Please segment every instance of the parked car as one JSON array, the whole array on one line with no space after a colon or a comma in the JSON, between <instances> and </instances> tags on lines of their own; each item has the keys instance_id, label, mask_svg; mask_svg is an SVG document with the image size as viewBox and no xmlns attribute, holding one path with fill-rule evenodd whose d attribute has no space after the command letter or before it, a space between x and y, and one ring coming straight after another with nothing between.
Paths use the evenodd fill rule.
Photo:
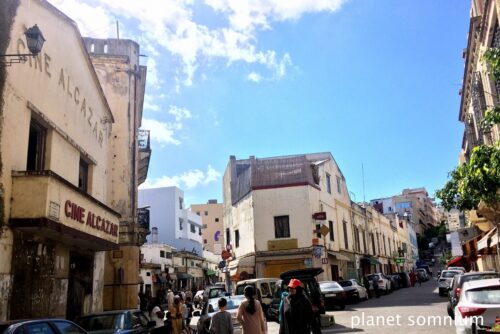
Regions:
<instances>
[{"instance_id":1,"label":"parked car","mask_svg":"<svg viewBox=\"0 0 500 334\"><path fill-rule=\"evenodd\" d=\"M395 273L400 276L401 280L401 287L405 287L407 288L411 287L411 283L409 275L407 272L397 272L399 273Z\"/></svg>"},{"instance_id":2,"label":"parked car","mask_svg":"<svg viewBox=\"0 0 500 334\"><path fill-rule=\"evenodd\" d=\"M338 282L342 287L346 293L347 299L350 302L358 302L362 299L368 299L368 294L365 287L361 286L355 279L351 279L351 280L340 281ZM321 283L320 286L321 288Z\"/></svg>"},{"instance_id":3,"label":"parked car","mask_svg":"<svg viewBox=\"0 0 500 334\"><path fill-rule=\"evenodd\" d=\"M429 265L425 264L421 264L417 266L417 269L425 269L429 277L432 277L433 273L432 269Z\"/></svg>"},{"instance_id":4,"label":"parked car","mask_svg":"<svg viewBox=\"0 0 500 334\"><path fill-rule=\"evenodd\" d=\"M341 285L335 281L320 281L319 284L325 307L329 307L329 308L333 309L337 307L341 310L345 309L345 305L347 304L347 295L345 291Z\"/></svg>"},{"instance_id":5,"label":"parked car","mask_svg":"<svg viewBox=\"0 0 500 334\"><path fill-rule=\"evenodd\" d=\"M321 295L321 290L316 278L319 274L323 273L323 268L308 268L306 269L300 269L287 271L280 274L280 280L277 281L272 301L269 307L268 312L272 320L278 321L279 311L279 304L280 306L282 292L286 291L289 281L293 278L299 279L303 283L304 292L311 302L313 307L313 312L315 316L318 326L320 326L321 320L320 314L325 314L324 302Z\"/></svg>"},{"instance_id":6,"label":"parked car","mask_svg":"<svg viewBox=\"0 0 500 334\"><path fill-rule=\"evenodd\" d=\"M439 295L442 296L446 296L448 292L450 285L452 279L457 275L459 275L463 273L462 271L456 270L443 270L440 275L438 279L438 283Z\"/></svg>"},{"instance_id":7,"label":"parked car","mask_svg":"<svg viewBox=\"0 0 500 334\"><path fill-rule=\"evenodd\" d=\"M85 330L73 322L63 319L35 319L31 320L13 320L6 322L0 322L0 334L16 334L37 333L70 334L88 334Z\"/></svg>"},{"instance_id":8,"label":"parked car","mask_svg":"<svg viewBox=\"0 0 500 334\"><path fill-rule=\"evenodd\" d=\"M466 270L464 267L456 266L450 266L446 269L449 270L460 270L464 272L465 274Z\"/></svg>"},{"instance_id":9,"label":"parked car","mask_svg":"<svg viewBox=\"0 0 500 334\"><path fill-rule=\"evenodd\" d=\"M500 332L500 326L495 323L500 313L500 280L497 278L492 279L476 280L463 283L459 301L454 309L456 333L460 334L471 333Z\"/></svg>"},{"instance_id":10,"label":"parked car","mask_svg":"<svg viewBox=\"0 0 500 334\"><path fill-rule=\"evenodd\" d=\"M249 285L255 289L257 295L256 297L261 301L264 313L266 316L266 318L270 318L268 311L269 306L273 299L273 295L272 295L278 280L277 278L259 278L253 279L240 281L236 284L235 295L243 295L245 287Z\"/></svg>"},{"instance_id":11,"label":"parked car","mask_svg":"<svg viewBox=\"0 0 500 334\"><path fill-rule=\"evenodd\" d=\"M401 288L401 278L398 276L400 275L387 275L386 278L388 278L391 282L391 289L392 291L397 290Z\"/></svg>"},{"instance_id":12,"label":"parked car","mask_svg":"<svg viewBox=\"0 0 500 334\"><path fill-rule=\"evenodd\" d=\"M203 306L202 310L196 310L193 312L193 316L191 320L190 327L193 333L200 334L208 334L211 332L209 330L212 316L219 311L218 302L221 297L216 297L208 300ZM225 296L227 302L226 311L230 313L232 317L233 326L234 334L238 334L242 333L242 329L241 324L237 321L236 317L237 311L240 305L245 299L244 295L235 295L231 296Z\"/></svg>"},{"instance_id":13,"label":"parked car","mask_svg":"<svg viewBox=\"0 0 500 334\"><path fill-rule=\"evenodd\" d=\"M378 284L378 288L383 291L386 294L391 291L391 285L390 281L386 278L384 276L382 273L377 273L373 274L367 275L368 280Z\"/></svg>"},{"instance_id":14,"label":"parked car","mask_svg":"<svg viewBox=\"0 0 500 334\"><path fill-rule=\"evenodd\" d=\"M155 321L149 321L141 310L131 309L129 310L117 310L94 313L82 316L75 321L89 333L98 333L109 334L113 333L118 334L132 334L149 333L151 329L155 327L156 323Z\"/></svg>"},{"instance_id":15,"label":"parked car","mask_svg":"<svg viewBox=\"0 0 500 334\"><path fill-rule=\"evenodd\" d=\"M226 289L224 285L216 284L218 285L209 286L204 289L203 296L203 302L205 302L213 298L222 297L226 295Z\"/></svg>"},{"instance_id":16,"label":"parked car","mask_svg":"<svg viewBox=\"0 0 500 334\"><path fill-rule=\"evenodd\" d=\"M419 277L421 281L429 281L430 279L430 278L426 270L422 268L417 268L416 271L417 276Z\"/></svg>"},{"instance_id":17,"label":"parked car","mask_svg":"<svg viewBox=\"0 0 500 334\"><path fill-rule=\"evenodd\" d=\"M457 304L459 300L463 285L466 282L478 280L488 279L495 278L500 278L500 273L492 271L485 272L471 272L458 275L454 276L450 284L449 293L449 300L447 306L448 315L453 319L454 317L454 309Z\"/></svg>"}]
</instances>

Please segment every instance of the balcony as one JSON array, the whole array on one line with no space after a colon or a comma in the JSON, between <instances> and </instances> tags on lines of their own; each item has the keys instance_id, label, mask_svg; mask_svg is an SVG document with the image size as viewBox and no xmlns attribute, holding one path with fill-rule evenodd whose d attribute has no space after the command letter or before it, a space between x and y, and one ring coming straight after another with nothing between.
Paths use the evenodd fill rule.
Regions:
<instances>
[{"instance_id":1,"label":"balcony","mask_svg":"<svg viewBox=\"0 0 500 334\"><path fill-rule=\"evenodd\" d=\"M151 156L150 139L150 131L148 130L138 129L138 147L139 151L138 168L138 185L142 184L146 180L149 167L149 164Z\"/></svg>"},{"instance_id":2,"label":"balcony","mask_svg":"<svg viewBox=\"0 0 500 334\"><path fill-rule=\"evenodd\" d=\"M11 213L9 222L12 228L39 235L67 244L97 251L118 249L119 222L120 214L55 173L51 171L12 171L12 200Z\"/></svg>"}]
</instances>

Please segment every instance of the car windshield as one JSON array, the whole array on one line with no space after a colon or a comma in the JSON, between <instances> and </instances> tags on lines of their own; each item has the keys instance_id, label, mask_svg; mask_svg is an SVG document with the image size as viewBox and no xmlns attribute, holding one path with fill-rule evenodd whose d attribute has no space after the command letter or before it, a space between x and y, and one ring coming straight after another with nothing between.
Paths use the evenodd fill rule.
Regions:
<instances>
[{"instance_id":1,"label":"car windshield","mask_svg":"<svg viewBox=\"0 0 500 334\"><path fill-rule=\"evenodd\" d=\"M369 275L366 277L370 280L378 280L379 278L379 276L377 275Z\"/></svg>"},{"instance_id":2,"label":"car windshield","mask_svg":"<svg viewBox=\"0 0 500 334\"><path fill-rule=\"evenodd\" d=\"M446 271L441 274L442 279L443 278L452 278L457 275L461 273L457 271Z\"/></svg>"},{"instance_id":3,"label":"car windshield","mask_svg":"<svg viewBox=\"0 0 500 334\"><path fill-rule=\"evenodd\" d=\"M340 281L339 284L343 287L348 287L353 285L354 284L350 281Z\"/></svg>"},{"instance_id":4,"label":"car windshield","mask_svg":"<svg viewBox=\"0 0 500 334\"><path fill-rule=\"evenodd\" d=\"M247 285L249 285L255 288L255 284L251 284L243 283L245 284L241 284L237 285L235 293L235 295L242 295L244 294L244 290Z\"/></svg>"},{"instance_id":5,"label":"car windshield","mask_svg":"<svg viewBox=\"0 0 500 334\"><path fill-rule=\"evenodd\" d=\"M473 303L482 304L500 304L500 286L492 286L488 287L466 291L466 295L467 299Z\"/></svg>"},{"instance_id":6,"label":"car windshield","mask_svg":"<svg viewBox=\"0 0 500 334\"><path fill-rule=\"evenodd\" d=\"M490 273L488 274L484 274L470 275L464 276L463 275L461 284L463 285L463 283L470 281L478 280L495 278L499 277L499 274L497 273Z\"/></svg>"},{"instance_id":7,"label":"car windshield","mask_svg":"<svg viewBox=\"0 0 500 334\"><path fill-rule=\"evenodd\" d=\"M321 290L339 289L343 288L336 282L328 282L326 283L320 283L320 286Z\"/></svg>"},{"instance_id":8,"label":"car windshield","mask_svg":"<svg viewBox=\"0 0 500 334\"><path fill-rule=\"evenodd\" d=\"M237 309L244 299L245 298L226 298L227 302L226 311ZM214 299L209 301L208 309L208 313L212 313L217 312L219 311L218 300L219 299Z\"/></svg>"},{"instance_id":9,"label":"car windshield","mask_svg":"<svg viewBox=\"0 0 500 334\"><path fill-rule=\"evenodd\" d=\"M123 322L124 314L105 314L101 315L97 315L82 317L78 323L83 328L88 331L108 330L113 329L119 329L123 326Z\"/></svg>"}]
</instances>

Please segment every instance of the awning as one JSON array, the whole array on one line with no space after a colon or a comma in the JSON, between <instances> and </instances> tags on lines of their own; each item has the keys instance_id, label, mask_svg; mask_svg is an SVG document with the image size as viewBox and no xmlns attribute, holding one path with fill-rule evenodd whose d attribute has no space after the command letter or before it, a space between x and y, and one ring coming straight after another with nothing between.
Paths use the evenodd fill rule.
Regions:
<instances>
[{"instance_id":1,"label":"awning","mask_svg":"<svg viewBox=\"0 0 500 334\"><path fill-rule=\"evenodd\" d=\"M209 276L215 276L217 272L213 270L209 270L211 269L207 270L206 275Z\"/></svg>"},{"instance_id":2,"label":"awning","mask_svg":"<svg viewBox=\"0 0 500 334\"><path fill-rule=\"evenodd\" d=\"M498 241L497 227L489 231L486 235L477 242L477 250L479 250L497 245Z\"/></svg>"},{"instance_id":3,"label":"awning","mask_svg":"<svg viewBox=\"0 0 500 334\"><path fill-rule=\"evenodd\" d=\"M344 261L350 261L350 259L348 257L337 252L331 251L327 251L328 255L335 257L337 260Z\"/></svg>"},{"instance_id":4,"label":"awning","mask_svg":"<svg viewBox=\"0 0 500 334\"><path fill-rule=\"evenodd\" d=\"M369 264L376 265L381 265L381 264L376 258L370 257L365 256L365 257L360 258L363 260L369 261L371 263Z\"/></svg>"},{"instance_id":5,"label":"awning","mask_svg":"<svg viewBox=\"0 0 500 334\"><path fill-rule=\"evenodd\" d=\"M449 261L448 260L447 266L452 266L456 264L461 264L461 263L464 258L463 256L458 256L454 258Z\"/></svg>"},{"instance_id":6,"label":"awning","mask_svg":"<svg viewBox=\"0 0 500 334\"><path fill-rule=\"evenodd\" d=\"M177 275L177 279L190 279L194 277L190 274L184 273L178 273Z\"/></svg>"}]
</instances>

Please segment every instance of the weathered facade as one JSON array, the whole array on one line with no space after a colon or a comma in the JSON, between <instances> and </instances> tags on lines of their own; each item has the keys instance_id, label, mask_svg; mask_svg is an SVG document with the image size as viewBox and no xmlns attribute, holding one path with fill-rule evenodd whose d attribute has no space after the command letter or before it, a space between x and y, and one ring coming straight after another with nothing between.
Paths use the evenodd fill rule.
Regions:
<instances>
[{"instance_id":1,"label":"weathered facade","mask_svg":"<svg viewBox=\"0 0 500 334\"><path fill-rule=\"evenodd\" d=\"M101 82L102 73L97 74L75 23L45 0L8 1L0 5L0 15L7 24L0 37L0 51L4 54L28 53L24 33L27 27L37 24L46 40L41 53L34 57L28 57L26 62L10 66L0 63L0 161L1 165L0 184L0 250L0 320L25 318L58 317L73 319L85 313L101 311L105 308L108 277L112 271L113 283L138 282L139 244L147 231L135 225L137 180L142 179L134 172L140 168L138 159L131 159L137 152L136 131L129 128L139 125L140 113L136 109L143 101L127 99L126 103L136 103L130 116L123 116L108 103L108 93L115 108L114 92ZM134 291L120 291L127 303L119 304L125 307L137 307L137 284ZM119 180L122 175L131 177L133 181ZM134 94L141 91L139 83L133 89ZM124 145L132 148L125 153L121 150Z\"/></svg>"},{"instance_id":2,"label":"weathered facade","mask_svg":"<svg viewBox=\"0 0 500 334\"><path fill-rule=\"evenodd\" d=\"M112 135L109 139L110 144L108 148L109 167L107 181L109 185L107 195L110 205L121 214L119 240L119 250L106 253L106 263L104 277L104 310L133 308L137 306L137 285L139 281L139 266L140 246L146 242L146 236L149 232L149 226L140 224L138 220L138 186L145 181L147 174L151 152L149 144L149 131L139 129L141 125L146 79L146 67L139 64L139 45L131 40L83 38L85 45L107 99L115 120Z\"/></svg>"},{"instance_id":3,"label":"weathered facade","mask_svg":"<svg viewBox=\"0 0 500 334\"><path fill-rule=\"evenodd\" d=\"M120 214L113 209L108 196L109 184L101 181L107 179L110 138L114 119L75 24L67 17L44 0L9 2L9 13L13 17L5 53L27 53L24 30L37 23L46 39L42 52L24 63L6 67L0 65L6 75L2 77L1 134L0 150L1 154L2 220L0 270L1 299L0 304L0 319L9 319L54 316L73 318L85 312L102 310L105 251L117 248Z\"/></svg>"}]
</instances>

